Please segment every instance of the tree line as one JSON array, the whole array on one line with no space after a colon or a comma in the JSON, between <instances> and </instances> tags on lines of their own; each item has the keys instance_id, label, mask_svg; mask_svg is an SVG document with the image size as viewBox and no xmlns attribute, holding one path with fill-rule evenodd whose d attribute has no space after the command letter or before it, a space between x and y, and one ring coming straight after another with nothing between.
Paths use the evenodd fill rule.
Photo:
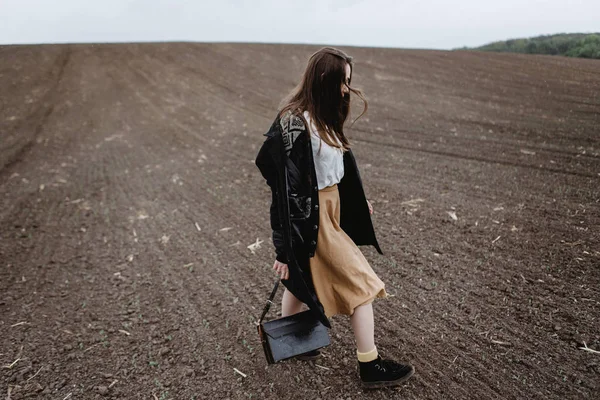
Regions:
<instances>
[{"instance_id":1,"label":"tree line","mask_svg":"<svg viewBox=\"0 0 600 400\"><path fill-rule=\"evenodd\" d=\"M463 47L464 50L472 50L534 54L559 55L563 56L600 59L600 33L583 34L579 33L573 34L566 34L544 35L530 38L512 39L504 41L493 42L480 47L472 48Z\"/></svg>"}]
</instances>

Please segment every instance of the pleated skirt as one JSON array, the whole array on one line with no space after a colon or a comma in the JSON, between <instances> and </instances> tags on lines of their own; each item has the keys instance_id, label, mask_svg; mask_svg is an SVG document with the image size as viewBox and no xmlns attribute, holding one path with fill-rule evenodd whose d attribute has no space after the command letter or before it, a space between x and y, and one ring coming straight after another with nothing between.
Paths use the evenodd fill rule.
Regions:
<instances>
[{"instance_id":1,"label":"pleated skirt","mask_svg":"<svg viewBox=\"0 0 600 400\"><path fill-rule=\"evenodd\" d=\"M309 258L311 274L317 296L324 308L325 315L329 317L338 314L353 315L355 308L362 305L371 303L374 299L388 297L384 283L376 274L363 254L354 242L343 230L340 226L340 199L337 183L319 190L319 229L316 250L314 256Z\"/></svg>"}]
</instances>

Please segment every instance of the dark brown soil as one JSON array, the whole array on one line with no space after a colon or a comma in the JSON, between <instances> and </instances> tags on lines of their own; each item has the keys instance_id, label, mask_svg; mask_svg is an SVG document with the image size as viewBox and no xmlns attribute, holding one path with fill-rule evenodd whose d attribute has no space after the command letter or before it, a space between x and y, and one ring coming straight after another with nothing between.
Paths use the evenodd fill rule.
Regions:
<instances>
[{"instance_id":1,"label":"dark brown soil","mask_svg":"<svg viewBox=\"0 0 600 400\"><path fill-rule=\"evenodd\" d=\"M283 96L295 85L314 46L199 44L155 44L0 46L0 395L7 398L82 399L106 398L133 399L318 399L574 399L597 398L600 383L600 62L568 58L482 53L346 48L357 61L353 82L370 98L369 113L346 132L353 142L384 256L369 247L361 248L393 297L375 302L377 345L384 356L412 362L418 372L404 386L365 394L359 387L354 344L347 316L333 317L332 342L318 362L291 361L267 367L254 326L275 277L268 214L270 194L253 160ZM254 253L247 246L262 241Z\"/></svg>"}]
</instances>

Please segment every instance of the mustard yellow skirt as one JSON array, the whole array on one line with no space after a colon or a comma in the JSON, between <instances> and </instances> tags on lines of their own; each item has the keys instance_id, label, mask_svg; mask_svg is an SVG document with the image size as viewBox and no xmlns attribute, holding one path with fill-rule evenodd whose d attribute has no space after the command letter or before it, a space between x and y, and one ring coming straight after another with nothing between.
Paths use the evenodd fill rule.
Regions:
<instances>
[{"instance_id":1,"label":"mustard yellow skirt","mask_svg":"<svg viewBox=\"0 0 600 400\"><path fill-rule=\"evenodd\" d=\"M309 258L311 274L317 296L324 308L325 315L329 317L338 314L352 315L356 307L370 303L376 298L383 298L388 297L384 284L376 274L363 254L354 242L340 227L340 199L337 183L319 190L319 229L316 250L314 256Z\"/></svg>"}]
</instances>

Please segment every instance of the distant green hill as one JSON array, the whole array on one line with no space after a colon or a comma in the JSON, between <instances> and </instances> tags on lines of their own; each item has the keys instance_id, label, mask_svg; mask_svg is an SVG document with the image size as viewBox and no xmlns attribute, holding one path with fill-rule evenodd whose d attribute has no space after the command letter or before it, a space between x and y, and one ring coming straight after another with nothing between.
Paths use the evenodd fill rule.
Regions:
<instances>
[{"instance_id":1,"label":"distant green hill","mask_svg":"<svg viewBox=\"0 0 600 400\"><path fill-rule=\"evenodd\" d=\"M578 33L572 34L564 34L546 35L529 38L515 39L495 42L476 48L462 48L473 50L501 52L508 52L532 54L563 55L563 56L600 59L600 33L583 34Z\"/></svg>"}]
</instances>

